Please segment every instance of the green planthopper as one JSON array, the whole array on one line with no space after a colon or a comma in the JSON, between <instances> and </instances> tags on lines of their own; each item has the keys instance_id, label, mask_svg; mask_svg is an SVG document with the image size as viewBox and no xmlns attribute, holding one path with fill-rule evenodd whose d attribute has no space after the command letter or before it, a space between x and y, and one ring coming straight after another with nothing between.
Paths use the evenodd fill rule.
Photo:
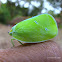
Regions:
<instances>
[{"instance_id":1,"label":"green planthopper","mask_svg":"<svg viewBox=\"0 0 62 62\"><path fill-rule=\"evenodd\" d=\"M18 23L14 26L12 28L9 33L13 38L12 40L16 39L17 40L21 43L21 42L30 43L34 43L43 42L47 40L49 40L55 37L58 33L58 29L56 21L53 17L52 15L48 14L42 14L35 16L31 18L30 18Z\"/></svg>"}]
</instances>

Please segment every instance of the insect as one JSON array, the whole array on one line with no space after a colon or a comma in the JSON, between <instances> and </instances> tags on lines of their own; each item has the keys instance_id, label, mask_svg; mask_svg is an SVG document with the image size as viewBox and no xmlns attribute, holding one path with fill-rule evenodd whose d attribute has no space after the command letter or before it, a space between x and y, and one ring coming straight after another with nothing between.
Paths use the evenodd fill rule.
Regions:
<instances>
[{"instance_id":1,"label":"insect","mask_svg":"<svg viewBox=\"0 0 62 62\"><path fill-rule=\"evenodd\" d=\"M31 18L25 20L21 22L20 22L13 26L9 33L9 34L14 38L10 40L15 40L15 39L19 41L21 44L21 42L30 43L34 43L43 42L47 40L49 40L55 37L58 33L57 23L56 22L52 15L48 14L42 14L35 16ZM13 43L13 45L14 45L14 44Z\"/></svg>"}]
</instances>

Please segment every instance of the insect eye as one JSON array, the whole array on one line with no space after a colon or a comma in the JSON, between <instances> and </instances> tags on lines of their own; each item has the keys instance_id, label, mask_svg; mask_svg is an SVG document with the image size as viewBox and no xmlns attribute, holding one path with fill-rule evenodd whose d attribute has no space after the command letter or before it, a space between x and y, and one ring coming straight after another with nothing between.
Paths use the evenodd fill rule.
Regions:
<instances>
[{"instance_id":1,"label":"insect eye","mask_svg":"<svg viewBox=\"0 0 62 62\"><path fill-rule=\"evenodd\" d=\"M9 35L13 36L12 35L12 28L9 33Z\"/></svg>"},{"instance_id":2,"label":"insect eye","mask_svg":"<svg viewBox=\"0 0 62 62\"><path fill-rule=\"evenodd\" d=\"M12 37L12 32L10 32L9 33Z\"/></svg>"}]
</instances>

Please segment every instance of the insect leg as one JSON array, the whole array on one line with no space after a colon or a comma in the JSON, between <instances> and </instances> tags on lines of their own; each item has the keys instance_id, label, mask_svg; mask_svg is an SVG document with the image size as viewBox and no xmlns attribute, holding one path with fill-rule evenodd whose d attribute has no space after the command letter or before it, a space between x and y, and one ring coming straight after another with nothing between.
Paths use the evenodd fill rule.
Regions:
<instances>
[{"instance_id":1,"label":"insect leg","mask_svg":"<svg viewBox=\"0 0 62 62\"><path fill-rule=\"evenodd\" d=\"M22 45L24 44L18 40L18 42Z\"/></svg>"},{"instance_id":2,"label":"insect leg","mask_svg":"<svg viewBox=\"0 0 62 62\"><path fill-rule=\"evenodd\" d=\"M13 38L12 37L11 42L14 48L14 45L15 47L13 40L16 40Z\"/></svg>"}]
</instances>

